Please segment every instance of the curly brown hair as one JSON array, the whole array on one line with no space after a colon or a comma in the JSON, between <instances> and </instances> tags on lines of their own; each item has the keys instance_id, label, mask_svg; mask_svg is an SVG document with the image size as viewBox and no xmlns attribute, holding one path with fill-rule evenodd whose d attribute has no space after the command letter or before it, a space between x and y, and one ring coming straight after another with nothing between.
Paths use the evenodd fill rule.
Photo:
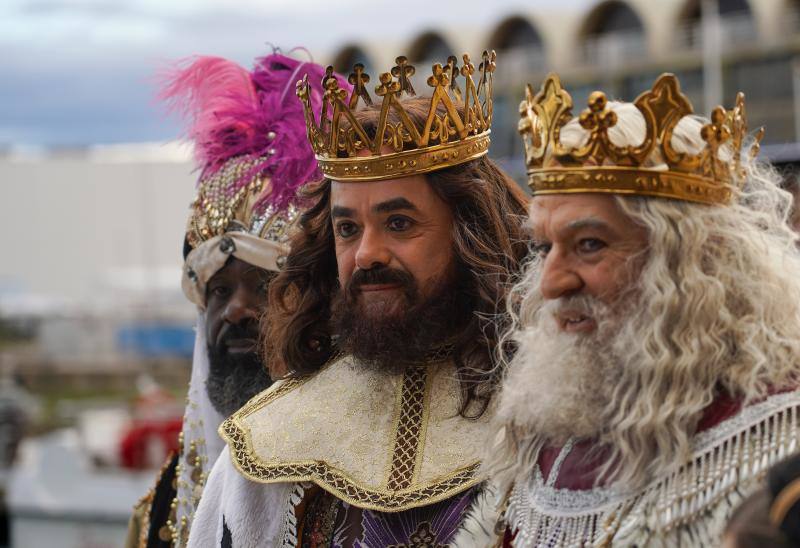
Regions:
<instances>
[{"instance_id":1,"label":"curly brown hair","mask_svg":"<svg viewBox=\"0 0 800 548\"><path fill-rule=\"evenodd\" d=\"M507 291L529 249L523 225L528 200L521 188L490 160L485 157L427 174L427 182L453 212L453 242L456 258L462 270L467 273L466 287L473 314L454 340L453 357L459 376L462 393L462 414L481 415L498 381L494 357L500 333L506 323L498 313L502 308ZM290 241L291 249L282 271L270 285L270 312L265 317L264 340L273 361L281 362L292 373L303 374L315 372L331 359L335 352L330 324L332 298L339 289L338 273L330 208L331 181L324 180L305 189L304 195L312 205L300 218L298 231ZM405 109L415 121L424 120L430 103L430 99L419 98L404 102ZM359 112L362 121L377 121L378 111Z\"/></svg>"}]
</instances>

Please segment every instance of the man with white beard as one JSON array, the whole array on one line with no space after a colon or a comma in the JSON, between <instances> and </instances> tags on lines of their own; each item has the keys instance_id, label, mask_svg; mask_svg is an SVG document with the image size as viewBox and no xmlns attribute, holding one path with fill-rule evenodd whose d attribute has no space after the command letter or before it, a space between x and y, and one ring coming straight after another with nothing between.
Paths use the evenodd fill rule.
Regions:
<instances>
[{"instance_id":1,"label":"man with white beard","mask_svg":"<svg viewBox=\"0 0 800 548\"><path fill-rule=\"evenodd\" d=\"M520 108L530 184L534 196L530 209L533 257L508 300L514 323L504 337L517 343L517 354L508 362L496 420L497 438L486 464L495 479L455 542L460 546L716 546L732 509L759 486L768 467L797 449L800 357L800 257L787 222L792 197L778 188L779 177L755 160L761 133L747 134L743 95L730 112L718 107L708 120L695 116L675 77L666 73L633 103L610 103L602 92L593 92L581 117L571 117L572 101L555 74L548 77L536 97L530 89Z\"/></svg>"}]
</instances>

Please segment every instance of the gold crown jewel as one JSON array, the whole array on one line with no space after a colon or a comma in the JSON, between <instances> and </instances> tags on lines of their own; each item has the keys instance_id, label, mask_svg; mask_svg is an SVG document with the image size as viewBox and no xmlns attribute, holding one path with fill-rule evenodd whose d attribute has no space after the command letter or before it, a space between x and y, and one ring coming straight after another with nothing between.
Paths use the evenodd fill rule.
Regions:
<instances>
[{"instance_id":1,"label":"gold crown jewel","mask_svg":"<svg viewBox=\"0 0 800 548\"><path fill-rule=\"evenodd\" d=\"M256 166L257 160L244 156L229 159L220 169L209 176L202 178L198 185L197 195L192 204L192 212L190 216L187 237L191 246L196 247L204 241L227 231L234 222L244 223L254 201L264 189L265 180L259 175L254 176L248 184L236 186L234 182L242 178Z\"/></svg>"},{"instance_id":2,"label":"gold crown jewel","mask_svg":"<svg viewBox=\"0 0 800 548\"><path fill-rule=\"evenodd\" d=\"M277 243L285 243L288 239L288 235L299 216L299 210L291 204L287 209L278 210L272 205L262 203L262 199L271 189L268 177L259 172L252 174L261 159L239 156L228 160L219 170L199 180L197 198L192 202L186 237L192 248L196 248L205 241L230 231L246 232L263 239L271 240ZM249 182L242 184L236 183L248 178Z\"/></svg>"},{"instance_id":3,"label":"gold crown jewel","mask_svg":"<svg viewBox=\"0 0 800 548\"><path fill-rule=\"evenodd\" d=\"M417 71L404 56L396 58L396 64L391 70L380 75L374 93L381 99L378 122L373 136L363 127L356 114L359 109L371 106L374 102L367 89L370 78L361 64L356 64L348 80L353 89L348 98L347 90L340 88L330 66L323 82L324 93L319 124L312 113L307 76L297 84L297 93L304 107L308 136L324 177L340 181L371 181L396 178L438 170L479 158L488 153L490 128L492 117L492 83L496 57L495 51L484 51L477 70L467 54L463 54L463 64L458 68L456 56L449 57L446 64L434 64L426 84L432 88L429 108L423 125L417 125L404 107L400 97L416 95L410 79ZM463 92L459 82L463 79Z\"/></svg>"},{"instance_id":4,"label":"gold crown jewel","mask_svg":"<svg viewBox=\"0 0 800 548\"><path fill-rule=\"evenodd\" d=\"M751 159L757 155L764 128L758 130L749 145L746 144L747 126L744 95L739 93L732 111L717 106L712 112L709 123L702 127L700 135L706 146L697 154L676 151L673 144L673 133L680 120L693 113L693 108L687 97L681 93L678 80L673 74L662 74L651 89L640 95L633 103L643 117L646 129L644 140L638 145L616 146L609 137L609 129L617 124L617 113L610 109L604 92L596 91L590 95L587 108L577 120L588 135L586 142L575 147L564 146L561 141L561 130L572 118L572 99L555 74L549 74L536 96L529 84L520 107L519 133L523 136L530 187L535 195L565 193L608 193L655 196L709 204L728 203L735 185L741 185L745 174L742 159L743 147ZM667 167L652 167L654 152ZM719 157L722 148L729 150L729 159Z\"/></svg>"}]
</instances>

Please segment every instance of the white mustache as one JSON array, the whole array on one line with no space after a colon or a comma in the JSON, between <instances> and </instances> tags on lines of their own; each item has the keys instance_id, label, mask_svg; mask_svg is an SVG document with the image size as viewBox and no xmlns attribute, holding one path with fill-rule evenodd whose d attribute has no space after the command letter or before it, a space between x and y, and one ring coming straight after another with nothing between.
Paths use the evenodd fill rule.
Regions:
<instances>
[{"instance_id":1,"label":"white mustache","mask_svg":"<svg viewBox=\"0 0 800 548\"><path fill-rule=\"evenodd\" d=\"M587 295L575 295L552 300L545 300L538 311L540 318L550 318L562 316L569 314L579 315L593 319L596 321L608 313L609 308L606 304L591 296Z\"/></svg>"}]
</instances>

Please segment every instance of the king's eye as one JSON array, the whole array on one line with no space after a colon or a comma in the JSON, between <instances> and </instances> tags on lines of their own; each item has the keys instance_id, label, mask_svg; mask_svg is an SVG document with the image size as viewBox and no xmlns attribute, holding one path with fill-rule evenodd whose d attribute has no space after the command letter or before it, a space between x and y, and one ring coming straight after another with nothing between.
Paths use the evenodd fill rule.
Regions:
<instances>
[{"instance_id":1,"label":"king's eye","mask_svg":"<svg viewBox=\"0 0 800 548\"><path fill-rule=\"evenodd\" d=\"M604 241L594 238L583 238L578 243L578 248L581 252L586 253L593 253L598 251L606 247L606 243Z\"/></svg>"},{"instance_id":2,"label":"king's eye","mask_svg":"<svg viewBox=\"0 0 800 548\"><path fill-rule=\"evenodd\" d=\"M224 298L228 296L231 292L230 288L226 285L217 285L210 288L210 293L215 296L220 298Z\"/></svg>"},{"instance_id":3,"label":"king's eye","mask_svg":"<svg viewBox=\"0 0 800 548\"><path fill-rule=\"evenodd\" d=\"M336 224L336 232L340 237L344 238L348 238L354 235L357 231L357 227L354 223L347 221L342 221Z\"/></svg>"},{"instance_id":4,"label":"king's eye","mask_svg":"<svg viewBox=\"0 0 800 548\"><path fill-rule=\"evenodd\" d=\"M552 244L545 242L533 242L531 249L532 253L538 256L545 256L551 250Z\"/></svg>"},{"instance_id":5,"label":"king's eye","mask_svg":"<svg viewBox=\"0 0 800 548\"><path fill-rule=\"evenodd\" d=\"M401 216L393 216L388 220L387 225L390 230L395 231L402 231L407 230L411 227L412 223L411 219Z\"/></svg>"}]
</instances>

